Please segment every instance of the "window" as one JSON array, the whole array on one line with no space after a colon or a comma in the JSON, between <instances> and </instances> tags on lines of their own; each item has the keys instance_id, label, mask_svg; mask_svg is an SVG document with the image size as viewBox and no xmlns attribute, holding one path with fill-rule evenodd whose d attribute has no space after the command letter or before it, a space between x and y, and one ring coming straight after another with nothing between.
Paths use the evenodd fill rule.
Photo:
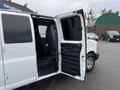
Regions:
<instances>
[{"instance_id":1,"label":"window","mask_svg":"<svg viewBox=\"0 0 120 90\"><path fill-rule=\"evenodd\" d=\"M14 15L2 14L3 29L4 35L4 40L6 44L15 43L19 43L32 42L32 38L31 27L29 18L25 16L20 16Z\"/></svg>"},{"instance_id":2,"label":"window","mask_svg":"<svg viewBox=\"0 0 120 90\"><path fill-rule=\"evenodd\" d=\"M81 21L79 16L75 16L73 17L72 17L61 19L62 28L63 32L64 39L66 40L70 40L77 41L82 40L82 32Z\"/></svg>"},{"instance_id":3,"label":"window","mask_svg":"<svg viewBox=\"0 0 120 90\"><path fill-rule=\"evenodd\" d=\"M45 38L46 36L46 34L47 26L41 25L38 26L39 33L42 38Z\"/></svg>"}]
</instances>

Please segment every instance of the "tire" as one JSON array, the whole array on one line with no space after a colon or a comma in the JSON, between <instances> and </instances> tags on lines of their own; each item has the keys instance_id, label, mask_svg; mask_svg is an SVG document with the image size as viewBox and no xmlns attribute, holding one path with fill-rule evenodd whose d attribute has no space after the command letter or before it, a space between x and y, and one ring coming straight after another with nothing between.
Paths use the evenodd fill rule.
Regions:
<instances>
[{"instance_id":1,"label":"tire","mask_svg":"<svg viewBox=\"0 0 120 90\"><path fill-rule=\"evenodd\" d=\"M90 52L87 56L87 62L86 66L87 72L89 72L93 70L95 63L95 56L91 53Z\"/></svg>"},{"instance_id":2,"label":"tire","mask_svg":"<svg viewBox=\"0 0 120 90\"><path fill-rule=\"evenodd\" d=\"M110 38L108 38L107 41L110 42Z\"/></svg>"},{"instance_id":3,"label":"tire","mask_svg":"<svg viewBox=\"0 0 120 90\"><path fill-rule=\"evenodd\" d=\"M101 39L104 40L103 36Z\"/></svg>"}]
</instances>

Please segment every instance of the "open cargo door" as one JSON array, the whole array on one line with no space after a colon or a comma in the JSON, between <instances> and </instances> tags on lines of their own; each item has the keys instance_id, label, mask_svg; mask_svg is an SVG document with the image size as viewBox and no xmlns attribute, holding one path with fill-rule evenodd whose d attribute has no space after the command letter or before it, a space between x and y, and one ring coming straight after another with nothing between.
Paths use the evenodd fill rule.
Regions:
<instances>
[{"instance_id":1,"label":"open cargo door","mask_svg":"<svg viewBox=\"0 0 120 90\"><path fill-rule=\"evenodd\" d=\"M80 10L76 11L69 13L64 14L57 16L56 17L59 29L59 43L60 59L60 72L64 74L72 77L76 79L84 81L86 72L86 48L87 50L86 43L86 39L85 22L84 17L83 10Z\"/></svg>"}]
</instances>

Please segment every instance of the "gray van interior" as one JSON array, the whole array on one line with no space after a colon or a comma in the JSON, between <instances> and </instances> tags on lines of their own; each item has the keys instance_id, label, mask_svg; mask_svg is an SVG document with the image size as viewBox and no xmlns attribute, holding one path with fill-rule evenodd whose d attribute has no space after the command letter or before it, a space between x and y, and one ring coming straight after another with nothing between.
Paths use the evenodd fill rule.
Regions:
<instances>
[{"instance_id":1,"label":"gray van interior","mask_svg":"<svg viewBox=\"0 0 120 90\"><path fill-rule=\"evenodd\" d=\"M57 30L56 25L53 19L45 19L38 17L33 17L34 28L35 32L36 47L37 59L37 63L39 76L41 76L52 73L53 72L57 72L58 70L58 41ZM62 64L61 63L62 70L63 72L76 76L76 75L80 76L80 53L82 48L82 44L80 43L77 44L73 43L61 43L61 48ZM70 17L61 19L61 24L63 32L64 39L68 41L81 41L82 39L82 29L80 20L79 16L72 16L74 17Z\"/></svg>"},{"instance_id":2,"label":"gray van interior","mask_svg":"<svg viewBox=\"0 0 120 90\"><path fill-rule=\"evenodd\" d=\"M37 61L38 75L41 76L46 75L51 73L59 71L58 70L58 41L57 30L56 25L54 21L55 20L45 19L34 17L33 20L35 33L36 49L37 57Z\"/></svg>"}]
</instances>

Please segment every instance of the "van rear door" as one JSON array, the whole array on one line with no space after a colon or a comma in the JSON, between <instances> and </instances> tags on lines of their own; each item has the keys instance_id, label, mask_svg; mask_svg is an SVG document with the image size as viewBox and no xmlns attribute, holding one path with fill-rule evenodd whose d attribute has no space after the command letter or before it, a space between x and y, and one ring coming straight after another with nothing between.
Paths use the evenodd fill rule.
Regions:
<instances>
[{"instance_id":1,"label":"van rear door","mask_svg":"<svg viewBox=\"0 0 120 90\"><path fill-rule=\"evenodd\" d=\"M4 12L4 10L1 14L2 24L0 27L3 27L1 37L2 35L2 50L4 63L5 75L6 84L6 88L10 90L21 86L26 85L30 83L31 83L37 79L37 75L36 58L35 45L34 36L32 20L30 15L17 13L9 12Z\"/></svg>"},{"instance_id":2,"label":"van rear door","mask_svg":"<svg viewBox=\"0 0 120 90\"><path fill-rule=\"evenodd\" d=\"M79 10L74 12L64 14L62 15L56 16L58 24L59 30L59 44L60 60L60 72L61 72L66 75L70 76L76 79L84 81L83 80L85 79L86 69L86 48L87 50L86 43L86 37L85 24L84 19L83 10Z\"/></svg>"}]
</instances>

